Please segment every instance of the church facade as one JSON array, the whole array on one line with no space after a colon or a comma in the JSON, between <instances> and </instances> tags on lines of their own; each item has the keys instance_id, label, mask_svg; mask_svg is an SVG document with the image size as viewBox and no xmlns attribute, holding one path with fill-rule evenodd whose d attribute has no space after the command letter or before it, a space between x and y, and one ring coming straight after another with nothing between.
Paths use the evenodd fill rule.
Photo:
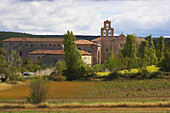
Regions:
<instances>
[{"instance_id":1,"label":"church facade","mask_svg":"<svg viewBox=\"0 0 170 113\"><path fill-rule=\"evenodd\" d=\"M41 60L43 64L48 65L55 65L56 62L60 59L60 60L64 60L64 53L63 49L64 47L63 42L63 38L10 38L2 41L3 48L8 51L17 50L21 57L22 58L30 58L32 61ZM122 34L118 36L114 36L114 28L111 27L111 22L107 20L104 23L104 27L101 28L101 36L95 39L91 40L92 41L82 39L78 40L75 41L76 44L78 49L79 49L82 54L82 58L87 65L92 66L90 65L100 64L104 62L107 59L109 51L112 51L117 57L120 53L121 47L121 45L125 43L126 36ZM141 38L136 37L137 46L138 45L144 40Z\"/></svg>"},{"instance_id":2,"label":"church facade","mask_svg":"<svg viewBox=\"0 0 170 113\"><path fill-rule=\"evenodd\" d=\"M111 27L111 22L109 20L105 20L107 21L104 21L104 25L101 29L101 37L97 38L91 41L98 43L102 44L101 45L101 52L102 56L101 57L101 61L102 63L107 59L108 55L108 54L111 50L115 55L115 56L119 56L121 52L122 46L125 42L126 40L126 36L123 34L122 33L118 36L114 36L114 28ZM140 44L140 43L145 39L137 37L135 35L137 48Z\"/></svg>"}]
</instances>

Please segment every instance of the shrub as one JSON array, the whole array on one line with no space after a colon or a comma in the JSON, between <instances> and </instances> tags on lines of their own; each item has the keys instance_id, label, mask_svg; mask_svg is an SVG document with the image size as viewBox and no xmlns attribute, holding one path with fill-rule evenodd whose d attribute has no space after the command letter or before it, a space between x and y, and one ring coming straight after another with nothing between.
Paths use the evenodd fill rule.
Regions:
<instances>
[{"instance_id":1,"label":"shrub","mask_svg":"<svg viewBox=\"0 0 170 113\"><path fill-rule=\"evenodd\" d=\"M123 74L118 73L118 71L114 71L110 73L106 78L106 80L113 80L119 78L123 78Z\"/></svg>"},{"instance_id":2,"label":"shrub","mask_svg":"<svg viewBox=\"0 0 170 113\"><path fill-rule=\"evenodd\" d=\"M63 70L65 70L66 69L65 62L60 60L56 63L55 69L56 67L57 74L62 74Z\"/></svg>"},{"instance_id":3,"label":"shrub","mask_svg":"<svg viewBox=\"0 0 170 113\"><path fill-rule=\"evenodd\" d=\"M42 79L44 78L36 77L38 78L33 78L30 82L30 90L31 88L30 96L25 98L27 99L27 103L28 102L36 104L40 103L44 101L46 100L44 99L46 99L49 87L48 88L47 80Z\"/></svg>"},{"instance_id":4,"label":"shrub","mask_svg":"<svg viewBox=\"0 0 170 113\"><path fill-rule=\"evenodd\" d=\"M110 73L106 78L106 80L113 80L118 78L131 79L150 79L158 77L158 75L162 75L161 74L160 72L155 72L151 73L147 70L145 69L143 70L142 70L136 73L125 73L123 74L116 71Z\"/></svg>"},{"instance_id":5,"label":"shrub","mask_svg":"<svg viewBox=\"0 0 170 113\"><path fill-rule=\"evenodd\" d=\"M10 77L9 75L9 80L14 81L24 81L24 79L25 79L23 75L19 73L13 73L13 75L12 73Z\"/></svg>"},{"instance_id":6,"label":"shrub","mask_svg":"<svg viewBox=\"0 0 170 113\"><path fill-rule=\"evenodd\" d=\"M52 72L48 77L49 80L56 81L65 81L66 79L66 77L62 75L57 73L58 72Z\"/></svg>"}]
</instances>

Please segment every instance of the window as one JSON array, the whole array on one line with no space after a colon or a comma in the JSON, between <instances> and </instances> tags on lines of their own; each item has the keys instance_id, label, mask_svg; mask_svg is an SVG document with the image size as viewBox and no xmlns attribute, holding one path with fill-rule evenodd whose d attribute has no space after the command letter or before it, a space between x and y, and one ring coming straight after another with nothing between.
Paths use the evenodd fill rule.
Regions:
<instances>
[{"instance_id":1,"label":"window","mask_svg":"<svg viewBox=\"0 0 170 113\"><path fill-rule=\"evenodd\" d=\"M39 59L40 59L39 55L38 58Z\"/></svg>"},{"instance_id":2,"label":"window","mask_svg":"<svg viewBox=\"0 0 170 113\"><path fill-rule=\"evenodd\" d=\"M52 46L52 44L49 44L49 46Z\"/></svg>"},{"instance_id":3,"label":"window","mask_svg":"<svg viewBox=\"0 0 170 113\"><path fill-rule=\"evenodd\" d=\"M54 43L54 48L56 46Z\"/></svg>"},{"instance_id":4,"label":"window","mask_svg":"<svg viewBox=\"0 0 170 113\"><path fill-rule=\"evenodd\" d=\"M28 46L28 44L25 45Z\"/></svg>"},{"instance_id":5,"label":"window","mask_svg":"<svg viewBox=\"0 0 170 113\"><path fill-rule=\"evenodd\" d=\"M106 29L109 29L109 24L106 24Z\"/></svg>"},{"instance_id":6,"label":"window","mask_svg":"<svg viewBox=\"0 0 170 113\"><path fill-rule=\"evenodd\" d=\"M111 30L109 30L109 36L111 36Z\"/></svg>"},{"instance_id":7,"label":"window","mask_svg":"<svg viewBox=\"0 0 170 113\"><path fill-rule=\"evenodd\" d=\"M22 43L19 44L22 45Z\"/></svg>"},{"instance_id":8,"label":"window","mask_svg":"<svg viewBox=\"0 0 170 113\"><path fill-rule=\"evenodd\" d=\"M47 46L45 43L45 48Z\"/></svg>"},{"instance_id":9,"label":"window","mask_svg":"<svg viewBox=\"0 0 170 113\"><path fill-rule=\"evenodd\" d=\"M58 47L60 47L60 44L58 44Z\"/></svg>"},{"instance_id":10,"label":"window","mask_svg":"<svg viewBox=\"0 0 170 113\"><path fill-rule=\"evenodd\" d=\"M77 48L80 50L81 50L81 48Z\"/></svg>"},{"instance_id":11,"label":"window","mask_svg":"<svg viewBox=\"0 0 170 113\"><path fill-rule=\"evenodd\" d=\"M103 31L103 36L106 36L106 30Z\"/></svg>"},{"instance_id":12,"label":"window","mask_svg":"<svg viewBox=\"0 0 170 113\"><path fill-rule=\"evenodd\" d=\"M106 52L108 52L108 48L106 48Z\"/></svg>"},{"instance_id":13,"label":"window","mask_svg":"<svg viewBox=\"0 0 170 113\"><path fill-rule=\"evenodd\" d=\"M31 47L33 47L33 44L31 44Z\"/></svg>"},{"instance_id":14,"label":"window","mask_svg":"<svg viewBox=\"0 0 170 113\"><path fill-rule=\"evenodd\" d=\"M21 50L19 54L20 54L21 57L22 55L22 51Z\"/></svg>"},{"instance_id":15,"label":"window","mask_svg":"<svg viewBox=\"0 0 170 113\"><path fill-rule=\"evenodd\" d=\"M43 44L41 44L41 47L43 47Z\"/></svg>"}]
</instances>

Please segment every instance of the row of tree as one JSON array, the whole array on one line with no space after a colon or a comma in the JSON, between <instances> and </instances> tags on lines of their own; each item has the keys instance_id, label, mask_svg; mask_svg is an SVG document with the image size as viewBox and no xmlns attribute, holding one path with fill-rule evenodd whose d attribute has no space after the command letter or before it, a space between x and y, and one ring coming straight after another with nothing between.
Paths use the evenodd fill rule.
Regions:
<instances>
[{"instance_id":1,"label":"row of tree","mask_svg":"<svg viewBox=\"0 0 170 113\"><path fill-rule=\"evenodd\" d=\"M124 69L140 68L141 70L146 69L146 66L150 65L154 65L158 64L161 65L162 61L166 60L165 59L165 55L164 40L162 36L158 38L158 42L155 50L155 47L153 43L153 40L151 35L146 37L146 40L142 41L138 49L136 46L136 40L135 36L130 34L131 35L127 35L125 44L122 46L121 55L120 53L119 57L115 56L113 52L110 51L107 59L102 66L98 65L96 65L91 68L92 72L97 72L95 71L103 70L116 71ZM74 42L76 38L75 37L72 32L69 32L68 30L67 34L64 35L64 39L65 63L66 67L64 71L63 70L63 75L67 76L67 80L74 80L79 79L87 75L88 75L89 72L87 68L84 64L81 58L81 54L78 50L75 43ZM168 70L163 69L166 71Z\"/></svg>"},{"instance_id":2,"label":"row of tree","mask_svg":"<svg viewBox=\"0 0 170 113\"><path fill-rule=\"evenodd\" d=\"M153 65L157 64L163 71L169 71L170 67L170 62L169 64L170 59L169 50L164 48L164 41L163 37L159 37L157 45L155 50L155 48L153 42L152 36L148 36L147 35L146 40L142 41L139 47L140 48L136 48L136 39L134 35L127 35L125 44L122 47L121 53L119 57L115 56L113 52L109 52L109 55L106 61L101 65L95 65L91 68L86 66L82 59L81 53L77 48L75 42L76 38L73 34L73 32L68 31L64 36L64 41L65 61L63 62L58 62L56 68L57 66L57 70L58 74L63 75L65 76L67 80L75 80L84 79L85 77L89 77L96 74L94 72L106 70L112 71L116 71L124 69L140 68L142 70L147 68L145 67L149 65ZM33 63L29 60L22 60L19 56L19 55L16 51L12 51L11 53L7 52L2 49L0 51L0 73L3 73L5 80L8 78L11 80L16 78L16 73L21 72L23 72L27 70L36 72L34 71L41 69L42 69L42 65L39 63Z\"/></svg>"},{"instance_id":3,"label":"row of tree","mask_svg":"<svg viewBox=\"0 0 170 113\"><path fill-rule=\"evenodd\" d=\"M136 47L136 41L135 36L130 34L131 35L127 35L125 44L124 44L122 48L120 57L116 57L116 60L113 52L110 52L108 58L105 62L104 64L108 70L112 71L115 70L128 69L137 68L144 69L149 65L153 65L160 64L157 66L161 66L163 61L164 61L164 65L165 63L164 59L165 60L168 62L168 60L167 60L169 56L168 49L164 47L164 40L162 36L158 38L158 42L155 50L155 47L153 43L153 39L152 39L151 35L146 37L146 40L142 41L138 49ZM164 68L161 70L168 71L167 68L165 70ZM166 57L163 56L167 55L166 56Z\"/></svg>"}]
</instances>

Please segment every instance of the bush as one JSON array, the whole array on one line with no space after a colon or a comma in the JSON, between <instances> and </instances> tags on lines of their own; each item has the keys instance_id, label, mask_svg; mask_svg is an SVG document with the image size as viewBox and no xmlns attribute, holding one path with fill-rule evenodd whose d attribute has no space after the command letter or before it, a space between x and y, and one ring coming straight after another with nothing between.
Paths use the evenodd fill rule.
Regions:
<instances>
[{"instance_id":1,"label":"bush","mask_svg":"<svg viewBox=\"0 0 170 113\"><path fill-rule=\"evenodd\" d=\"M42 79L44 78L36 77L38 78L33 78L30 82L30 90L31 88L30 96L25 98L27 99L27 103L28 102L36 104L43 102L44 102L47 97L48 90L49 88L47 82L47 80Z\"/></svg>"},{"instance_id":2,"label":"bush","mask_svg":"<svg viewBox=\"0 0 170 113\"><path fill-rule=\"evenodd\" d=\"M13 75L12 73L10 77L9 75L9 80L14 81L24 81L25 79L23 75L19 73L14 73Z\"/></svg>"},{"instance_id":3,"label":"bush","mask_svg":"<svg viewBox=\"0 0 170 113\"><path fill-rule=\"evenodd\" d=\"M118 73L118 71L114 71L110 73L106 78L106 80L113 80L119 78L124 78L123 75L124 74Z\"/></svg>"},{"instance_id":4,"label":"bush","mask_svg":"<svg viewBox=\"0 0 170 113\"><path fill-rule=\"evenodd\" d=\"M49 80L56 81L65 81L66 79L66 77L62 75L57 73L58 72L52 72L48 77Z\"/></svg>"},{"instance_id":5,"label":"bush","mask_svg":"<svg viewBox=\"0 0 170 113\"><path fill-rule=\"evenodd\" d=\"M162 74L159 72L155 72L151 73L147 70L143 69L145 70L142 70L136 73L126 73L122 74L116 71L113 72L109 74L106 78L106 80L113 80L118 78L129 79L150 79L157 78L159 74L160 75Z\"/></svg>"},{"instance_id":6,"label":"bush","mask_svg":"<svg viewBox=\"0 0 170 113\"><path fill-rule=\"evenodd\" d=\"M60 60L56 63L55 69L56 67L57 74L62 74L63 70L65 70L66 69L65 62Z\"/></svg>"}]
</instances>

